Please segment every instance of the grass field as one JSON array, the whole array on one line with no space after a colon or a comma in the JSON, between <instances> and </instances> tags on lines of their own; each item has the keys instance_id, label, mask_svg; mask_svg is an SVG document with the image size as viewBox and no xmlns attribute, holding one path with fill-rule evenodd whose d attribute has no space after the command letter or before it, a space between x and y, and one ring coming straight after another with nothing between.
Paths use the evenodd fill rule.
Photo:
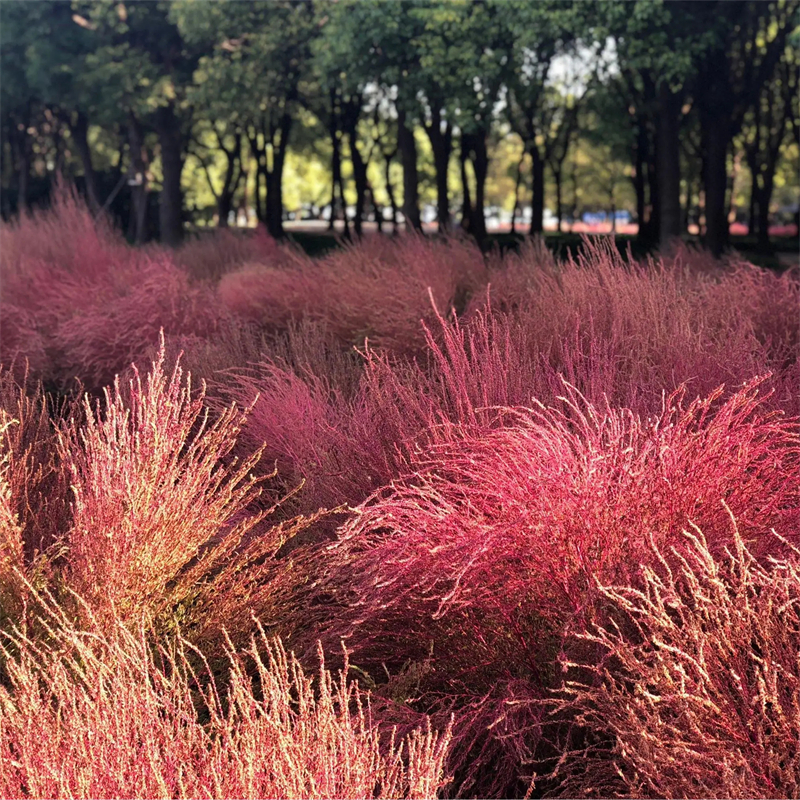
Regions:
<instances>
[{"instance_id":1,"label":"grass field","mask_svg":"<svg viewBox=\"0 0 800 800\"><path fill-rule=\"evenodd\" d=\"M153 245L135 250L68 195L52 209L3 227L0 272L0 794L4 797L596 797L791 797L800 793L800 336L798 272L754 267L739 250L720 263L691 245L648 256L606 239L550 238L482 252L465 239L373 236L347 247L320 238L279 246L264 233L214 232L172 251Z\"/></svg>"}]
</instances>

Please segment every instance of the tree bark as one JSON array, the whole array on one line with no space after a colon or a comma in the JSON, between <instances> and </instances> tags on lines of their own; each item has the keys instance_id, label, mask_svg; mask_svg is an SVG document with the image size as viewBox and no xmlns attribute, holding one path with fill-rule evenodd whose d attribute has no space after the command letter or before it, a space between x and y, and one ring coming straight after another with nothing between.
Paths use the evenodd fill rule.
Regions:
<instances>
[{"instance_id":1,"label":"tree bark","mask_svg":"<svg viewBox=\"0 0 800 800\"><path fill-rule=\"evenodd\" d=\"M159 199L159 217L161 242L171 246L177 246L183 239L183 218L181 178L184 162L182 137L180 129L180 122L175 112L173 104L158 108L155 116L157 132L160 144L163 184Z\"/></svg>"},{"instance_id":2,"label":"tree bark","mask_svg":"<svg viewBox=\"0 0 800 800\"><path fill-rule=\"evenodd\" d=\"M467 133L462 131L460 151L461 174L464 197L462 216L462 225L479 243L484 241L487 235L484 210L485 184L488 171L488 157L486 144L487 132L482 129L475 133ZM475 201L472 205L466 167L467 160L472 162L475 179Z\"/></svg>"},{"instance_id":3,"label":"tree bark","mask_svg":"<svg viewBox=\"0 0 800 800\"><path fill-rule=\"evenodd\" d=\"M72 138L81 161L84 172L87 201L92 213L97 214L101 208L99 186L98 188L97 176L92 164L91 149L88 142L88 117L82 112L78 112L71 127Z\"/></svg>"},{"instance_id":4,"label":"tree bark","mask_svg":"<svg viewBox=\"0 0 800 800\"><path fill-rule=\"evenodd\" d=\"M759 187L757 204L758 222L757 242L759 250L767 252L771 249L769 237L769 210L774 182L774 172L763 175L763 185Z\"/></svg>"},{"instance_id":5,"label":"tree bark","mask_svg":"<svg viewBox=\"0 0 800 800\"><path fill-rule=\"evenodd\" d=\"M558 233L561 233L562 227L563 205L562 200L562 168L560 164L554 172L554 176L556 188L556 205L557 227Z\"/></svg>"},{"instance_id":6,"label":"tree bark","mask_svg":"<svg viewBox=\"0 0 800 800\"><path fill-rule=\"evenodd\" d=\"M726 202L727 184L727 151L730 138L727 119L723 113L714 113L710 111L704 118L703 132L705 159L705 171L704 180L705 186L706 244L714 256L719 257L727 246L728 238L728 227Z\"/></svg>"},{"instance_id":7,"label":"tree bark","mask_svg":"<svg viewBox=\"0 0 800 800\"><path fill-rule=\"evenodd\" d=\"M529 151L532 157L532 212L530 228L530 235L540 235L543 231L544 195L545 188L544 183L544 160L536 143L532 141L529 146Z\"/></svg>"},{"instance_id":8,"label":"tree bark","mask_svg":"<svg viewBox=\"0 0 800 800\"><path fill-rule=\"evenodd\" d=\"M470 188L466 165L469 159L469 146L468 137L462 130L460 142L460 172L462 187L462 213L461 226L467 232L471 231L473 222L473 213Z\"/></svg>"},{"instance_id":9,"label":"tree bark","mask_svg":"<svg viewBox=\"0 0 800 800\"><path fill-rule=\"evenodd\" d=\"M487 235L485 219L485 187L489 163L487 147L488 130L483 129L475 136L473 165L475 170L476 182L476 192L475 205L473 210L474 222L473 234L479 242L484 241Z\"/></svg>"},{"instance_id":10,"label":"tree bark","mask_svg":"<svg viewBox=\"0 0 800 800\"><path fill-rule=\"evenodd\" d=\"M136 244L142 244L147 241L149 234L148 228L147 171L146 154L144 148L144 137L140 122L132 113L128 122L128 137L130 157L131 161L129 179L138 182L131 186L131 215L129 223L129 238Z\"/></svg>"},{"instance_id":11,"label":"tree bark","mask_svg":"<svg viewBox=\"0 0 800 800\"><path fill-rule=\"evenodd\" d=\"M668 245L671 240L681 236L679 115L681 98L671 90L666 80L662 80L658 89L658 145L657 150L658 156L657 171L658 175L659 199L658 235L661 246Z\"/></svg>"},{"instance_id":12,"label":"tree bark","mask_svg":"<svg viewBox=\"0 0 800 800\"><path fill-rule=\"evenodd\" d=\"M233 208L233 199L244 174L242 162L241 141L241 133L237 132L234 138L234 146L232 151L225 148L222 139L218 133L218 142L227 159L227 165L222 190L217 198L217 205L218 227L223 228L228 228L228 218Z\"/></svg>"},{"instance_id":13,"label":"tree bark","mask_svg":"<svg viewBox=\"0 0 800 800\"><path fill-rule=\"evenodd\" d=\"M360 239L363 231L363 220L365 211L368 183L367 175L368 165L364 159L358 147L358 140L357 127L361 109L361 102L352 102L348 104L345 116L345 125L350 150L353 173L356 190L356 205L354 223L354 233Z\"/></svg>"},{"instance_id":14,"label":"tree bark","mask_svg":"<svg viewBox=\"0 0 800 800\"><path fill-rule=\"evenodd\" d=\"M22 213L29 210L28 197L28 191L30 175L30 156L26 140L19 146L18 157L18 183L17 204L18 212ZM27 136L26 132L23 136Z\"/></svg>"},{"instance_id":15,"label":"tree bark","mask_svg":"<svg viewBox=\"0 0 800 800\"><path fill-rule=\"evenodd\" d=\"M517 166L517 172L515 184L514 201L514 207L512 213L511 232L512 234L516 233L516 218L520 203L520 191L522 180L522 171L525 155L525 149L523 148L521 156Z\"/></svg>"},{"instance_id":16,"label":"tree bark","mask_svg":"<svg viewBox=\"0 0 800 800\"><path fill-rule=\"evenodd\" d=\"M276 144L272 135L271 139L273 152L273 160L272 169L266 172L267 195L266 200L266 222L268 230L273 237L277 239L284 237L283 218L282 183L284 167L292 124L292 118L288 111L283 112L278 130L280 141Z\"/></svg>"},{"instance_id":17,"label":"tree bark","mask_svg":"<svg viewBox=\"0 0 800 800\"><path fill-rule=\"evenodd\" d=\"M413 130L406 125L406 112L398 108L398 143L403 169L403 211L405 218L406 229L421 230L421 224L419 208L418 193L417 152Z\"/></svg>"},{"instance_id":18,"label":"tree bark","mask_svg":"<svg viewBox=\"0 0 800 800\"><path fill-rule=\"evenodd\" d=\"M449 230L450 218L448 183L448 172L450 157L452 150L452 129L449 122L446 123L444 130L442 130L441 108L439 107L432 112L432 119L430 124L426 126L432 149L436 174L438 227L440 234Z\"/></svg>"},{"instance_id":19,"label":"tree bark","mask_svg":"<svg viewBox=\"0 0 800 800\"><path fill-rule=\"evenodd\" d=\"M22 120L12 117L9 121L11 143L17 175L17 211L20 215L28 210L28 191L30 174L31 156L30 138L27 132L30 124L31 108L30 100L26 107L25 114Z\"/></svg>"},{"instance_id":20,"label":"tree bark","mask_svg":"<svg viewBox=\"0 0 800 800\"><path fill-rule=\"evenodd\" d=\"M391 154L384 153L384 178L391 209L391 218L393 234L397 233L398 223L398 207L391 178L391 162L397 151L396 148Z\"/></svg>"}]
</instances>

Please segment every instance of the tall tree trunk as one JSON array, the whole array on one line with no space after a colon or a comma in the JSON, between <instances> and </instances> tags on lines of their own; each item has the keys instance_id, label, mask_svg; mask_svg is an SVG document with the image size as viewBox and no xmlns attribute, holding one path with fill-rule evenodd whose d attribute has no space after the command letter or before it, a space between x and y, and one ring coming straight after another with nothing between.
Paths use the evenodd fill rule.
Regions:
<instances>
[{"instance_id":1,"label":"tall tree trunk","mask_svg":"<svg viewBox=\"0 0 800 800\"><path fill-rule=\"evenodd\" d=\"M648 151L648 158L646 165L649 206L649 215L645 225L644 240L651 244L658 241L658 227L660 216L660 187L658 181L658 145L657 140Z\"/></svg>"},{"instance_id":2,"label":"tall tree trunk","mask_svg":"<svg viewBox=\"0 0 800 800\"><path fill-rule=\"evenodd\" d=\"M488 131L484 129L476 134L473 153L474 157L473 163L476 177L476 195L473 213L475 223L473 233L479 242L483 242L487 236L485 217L485 187L489 163L487 145Z\"/></svg>"},{"instance_id":3,"label":"tall tree trunk","mask_svg":"<svg viewBox=\"0 0 800 800\"><path fill-rule=\"evenodd\" d=\"M331 210L328 228L329 232L335 230L335 223L337 212L337 186L341 190L341 143L339 129L339 116L337 110L337 92L333 87L330 91L330 103L329 132L332 147L331 166L332 183L331 192Z\"/></svg>"},{"instance_id":4,"label":"tall tree trunk","mask_svg":"<svg viewBox=\"0 0 800 800\"><path fill-rule=\"evenodd\" d=\"M27 146L27 142L24 137L27 137L27 133L24 133L22 142L19 147L18 152L18 185L17 202L18 212L22 213L29 210L28 196L30 173L30 154Z\"/></svg>"},{"instance_id":5,"label":"tall tree trunk","mask_svg":"<svg viewBox=\"0 0 800 800\"><path fill-rule=\"evenodd\" d=\"M131 113L128 123L128 139L131 162L129 180L133 182L131 188L131 215L129 225L129 238L136 244L141 244L147 241L149 235L148 226L147 169L146 154L144 148L144 137L141 125L136 117Z\"/></svg>"},{"instance_id":6,"label":"tall tree trunk","mask_svg":"<svg viewBox=\"0 0 800 800\"><path fill-rule=\"evenodd\" d=\"M558 233L561 233L562 229L563 203L562 205L562 167L560 163L554 171L554 175L556 188L556 205L557 227Z\"/></svg>"},{"instance_id":7,"label":"tall tree trunk","mask_svg":"<svg viewBox=\"0 0 800 800\"><path fill-rule=\"evenodd\" d=\"M452 150L452 130L449 121L442 131L441 108L437 108L433 111L431 124L426 126L432 149L436 174L438 227L440 234L449 230L450 218L448 183L448 172L450 157Z\"/></svg>"},{"instance_id":8,"label":"tall tree trunk","mask_svg":"<svg viewBox=\"0 0 800 800\"><path fill-rule=\"evenodd\" d=\"M530 228L530 235L538 235L542 233L543 229L544 197L544 161L538 147L533 140L528 147L532 157L532 212Z\"/></svg>"},{"instance_id":9,"label":"tall tree trunk","mask_svg":"<svg viewBox=\"0 0 800 800\"><path fill-rule=\"evenodd\" d=\"M398 108L398 143L403 169L403 210L407 229L421 230L421 225L418 196L417 150L413 130L406 125L406 112Z\"/></svg>"},{"instance_id":10,"label":"tall tree trunk","mask_svg":"<svg viewBox=\"0 0 800 800\"><path fill-rule=\"evenodd\" d=\"M658 174L659 202L658 233L661 246L665 246L673 239L680 237L681 233L679 119L681 97L671 90L667 81L662 79L658 89L658 144L657 149L658 157L657 170Z\"/></svg>"},{"instance_id":11,"label":"tall tree trunk","mask_svg":"<svg viewBox=\"0 0 800 800\"><path fill-rule=\"evenodd\" d=\"M757 242L759 250L765 252L769 252L771 248L769 236L769 209L774 183L774 171L768 171L763 176L763 184L758 190L758 198L757 207L758 209Z\"/></svg>"},{"instance_id":12,"label":"tall tree trunk","mask_svg":"<svg viewBox=\"0 0 800 800\"><path fill-rule=\"evenodd\" d=\"M269 233L278 240L284 236L283 221L282 181L292 122L291 114L284 111L279 128L280 140L276 144L272 136L272 147L273 157L271 170L265 165L266 172L265 176L267 189L266 198L266 222Z\"/></svg>"},{"instance_id":13,"label":"tall tree trunk","mask_svg":"<svg viewBox=\"0 0 800 800\"><path fill-rule=\"evenodd\" d=\"M687 180L686 203L683 220L683 230L686 231L688 230L692 206L694 190L694 183L690 169L690 174Z\"/></svg>"},{"instance_id":14,"label":"tall tree trunk","mask_svg":"<svg viewBox=\"0 0 800 800\"><path fill-rule=\"evenodd\" d=\"M747 161L751 176L751 190L749 199L748 214L748 235L755 236L757 232L757 208L758 186L758 168L756 156L754 151L749 151L747 155Z\"/></svg>"},{"instance_id":15,"label":"tall tree trunk","mask_svg":"<svg viewBox=\"0 0 800 800\"><path fill-rule=\"evenodd\" d=\"M642 147L637 143L635 150L633 183L636 200L636 209L638 224L637 238L641 240L645 240L645 218L646 208L645 185L645 167Z\"/></svg>"},{"instance_id":16,"label":"tall tree trunk","mask_svg":"<svg viewBox=\"0 0 800 800\"><path fill-rule=\"evenodd\" d=\"M384 177L386 189L390 204L391 212L391 218L393 234L397 233L398 225L398 207L393 185L391 179L391 161L397 151L396 150L389 154L384 153Z\"/></svg>"},{"instance_id":17,"label":"tall tree trunk","mask_svg":"<svg viewBox=\"0 0 800 800\"><path fill-rule=\"evenodd\" d=\"M242 162L242 152L241 133L236 133L234 140L234 146L232 150L225 149L223 139L218 134L218 140L220 147L226 155L227 163L222 190L217 197L217 208L218 228L228 228L228 219L233 208L233 199L244 175L244 170Z\"/></svg>"},{"instance_id":18,"label":"tall tree trunk","mask_svg":"<svg viewBox=\"0 0 800 800\"><path fill-rule=\"evenodd\" d=\"M84 172L87 200L90 210L96 215L101 207L97 176L92 163L91 149L88 142L88 117L82 112L78 112L71 127L72 138L81 161Z\"/></svg>"},{"instance_id":19,"label":"tall tree trunk","mask_svg":"<svg viewBox=\"0 0 800 800\"><path fill-rule=\"evenodd\" d=\"M180 122L175 112L173 104L158 108L155 116L156 128L160 144L163 184L159 199L159 218L161 242L173 246L179 245L183 237L183 219L181 178L184 162Z\"/></svg>"},{"instance_id":20,"label":"tall tree trunk","mask_svg":"<svg viewBox=\"0 0 800 800\"><path fill-rule=\"evenodd\" d=\"M520 203L520 191L522 179L522 171L525 155L525 148L523 147L522 153L519 161L517 165L517 172L515 184L514 201L514 207L512 213L511 232L512 234L516 233L516 218Z\"/></svg>"},{"instance_id":21,"label":"tall tree trunk","mask_svg":"<svg viewBox=\"0 0 800 800\"><path fill-rule=\"evenodd\" d=\"M31 107L31 100L27 104L25 114L23 119L12 118L9 124L12 141L13 158L16 166L17 176L17 212L21 214L28 211L28 195L31 160L31 150L28 129L30 125Z\"/></svg>"},{"instance_id":22,"label":"tall tree trunk","mask_svg":"<svg viewBox=\"0 0 800 800\"><path fill-rule=\"evenodd\" d=\"M367 174L368 164L364 159L358 147L358 139L357 128L361 107L360 101L356 104L351 104L346 115L345 123L353 169L353 174L356 190L356 205L354 223L354 232L357 237L361 239L365 211L368 185Z\"/></svg>"},{"instance_id":23,"label":"tall tree trunk","mask_svg":"<svg viewBox=\"0 0 800 800\"><path fill-rule=\"evenodd\" d=\"M611 211L611 232L615 234L617 229L616 220L616 212L615 189L615 183L613 179L609 187L609 200Z\"/></svg>"},{"instance_id":24,"label":"tall tree trunk","mask_svg":"<svg viewBox=\"0 0 800 800\"><path fill-rule=\"evenodd\" d=\"M462 131L460 141L460 172L462 187L462 214L461 225L464 230L471 232L473 225L473 212L469 179L466 166L469 159L470 145L469 136Z\"/></svg>"},{"instance_id":25,"label":"tall tree trunk","mask_svg":"<svg viewBox=\"0 0 800 800\"><path fill-rule=\"evenodd\" d=\"M703 129L705 159L705 173L704 177L705 193L706 234L705 243L714 256L720 256L727 245L728 239L728 226L726 202L727 184L727 152L730 139L728 122L724 114L710 112L703 115L704 124Z\"/></svg>"}]
</instances>

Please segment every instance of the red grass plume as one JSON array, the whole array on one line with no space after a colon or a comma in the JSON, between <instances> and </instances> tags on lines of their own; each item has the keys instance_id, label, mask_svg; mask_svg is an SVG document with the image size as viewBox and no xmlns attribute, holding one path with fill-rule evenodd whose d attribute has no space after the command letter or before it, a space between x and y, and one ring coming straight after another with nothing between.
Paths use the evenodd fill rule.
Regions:
<instances>
[{"instance_id":1,"label":"red grass plume","mask_svg":"<svg viewBox=\"0 0 800 800\"><path fill-rule=\"evenodd\" d=\"M726 498L752 551L765 558L775 544L763 532L773 527L796 539L800 506L796 476L800 451L796 425L762 411L757 382L721 402L721 389L705 399L684 403L682 390L665 400L661 415L645 420L625 409L598 409L569 391L560 409L508 409L498 411L494 429L442 426L433 438L439 440L416 455L415 471L372 496L340 531L340 539L320 555L320 576L310 591L325 599L329 612L321 624L333 641L346 637L356 663L379 676L385 663L391 671L434 658L417 697L446 697L466 709L483 697L538 697L554 681L553 667L564 625L594 616L597 580L627 582L647 558L649 534L661 546L676 544L689 519L702 525L715 553L732 541L728 519L718 500ZM495 763L482 763L474 752L465 759L486 778L513 780L519 767L522 731L537 729L538 710L525 718L516 699L483 716L483 737L496 737ZM461 752L458 726L453 752ZM491 790L509 791L509 783ZM500 721L512 720L511 731Z\"/></svg>"},{"instance_id":2,"label":"red grass plume","mask_svg":"<svg viewBox=\"0 0 800 800\"><path fill-rule=\"evenodd\" d=\"M261 531L259 536L244 540L265 515L249 511L260 490L252 470L259 458L258 452L238 464L230 458L245 415L232 405L213 417L204 405L204 386L196 394L178 364L169 375L164 368L163 338L160 352L144 380L137 371L124 392L118 380L96 407L85 398L85 423L72 421L60 437L60 451L69 471L74 496L71 527L66 537L65 573L69 586L87 601L96 614L132 619L177 614L206 629L213 621L234 629L238 619L246 625L253 610L265 613L269 590L279 580L286 580L290 568L277 565L273 557L288 537L311 522L300 517Z\"/></svg>"},{"instance_id":3,"label":"red grass plume","mask_svg":"<svg viewBox=\"0 0 800 800\"><path fill-rule=\"evenodd\" d=\"M138 636L121 625L106 630L75 628L57 608L50 607L50 640L36 644L19 633L7 634L4 650L6 678L0 688L0 795L8 798L101 797L230 798L397 797L432 798L443 785L443 764L450 733L418 730L402 741L380 733L367 697L342 672L336 680L320 659L317 679L309 678L278 641L269 641L261 630L246 651L228 651L227 687L219 686L209 671L195 669L204 663L201 653L182 641L155 649L142 632Z\"/></svg>"},{"instance_id":4,"label":"red grass plume","mask_svg":"<svg viewBox=\"0 0 800 800\"><path fill-rule=\"evenodd\" d=\"M796 797L800 789L800 551L791 547L787 556L763 562L755 558L735 530L730 548L715 555L698 527L693 526L681 551L653 548L649 566L643 569L638 589L626 585L600 586L606 621L576 638L601 656L589 663L564 661L562 667L571 674L556 709L574 720L578 737L566 742L562 759L553 775L561 796L690 797ZM776 544L786 549L787 542L776 539Z\"/></svg>"},{"instance_id":5,"label":"red grass plume","mask_svg":"<svg viewBox=\"0 0 800 800\"><path fill-rule=\"evenodd\" d=\"M215 228L209 231L204 231L184 243L175 254L175 260L193 279L213 282L218 280L226 273L251 263L279 263L283 255L276 242L269 234L264 226L260 225L256 230L236 231L226 228Z\"/></svg>"},{"instance_id":6,"label":"red grass plume","mask_svg":"<svg viewBox=\"0 0 800 800\"><path fill-rule=\"evenodd\" d=\"M190 285L188 274L175 264L171 254L154 246L146 249L131 249L103 218L96 220L82 202L65 190L58 195L51 209L21 216L16 222L4 226L0 271L3 287L1 316L3 338L0 359L8 365L13 357L28 357L37 377L66 384L77 377L91 389L99 389L133 361L143 356L152 346L160 328L173 335L208 335L218 324L211 291L204 287Z\"/></svg>"},{"instance_id":7,"label":"red grass plume","mask_svg":"<svg viewBox=\"0 0 800 800\"><path fill-rule=\"evenodd\" d=\"M485 269L480 252L475 248L455 241L435 242L416 236L407 236L396 242L373 236L358 244L330 254L317 261L296 256L283 267L251 265L247 269L226 275L218 286L222 306L235 314L268 327L285 327L290 319L310 318L321 322L345 342L360 344L367 338L375 345L403 352L418 350L425 345L420 320L434 321L429 293L440 308L464 307L467 297L485 281Z\"/></svg>"}]
</instances>

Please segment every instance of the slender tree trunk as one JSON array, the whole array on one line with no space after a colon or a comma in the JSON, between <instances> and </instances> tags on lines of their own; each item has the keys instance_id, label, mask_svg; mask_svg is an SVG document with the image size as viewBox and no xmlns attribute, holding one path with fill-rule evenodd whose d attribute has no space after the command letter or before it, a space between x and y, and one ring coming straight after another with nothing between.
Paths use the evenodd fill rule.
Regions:
<instances>
[{"instance_id":1,"label":"slender tree trunk","mask_svg":"<svg viewBox=\"0 0 800 800\"><path fill-rule=\"evenodd\" d=\"M332 147L331 166L332 183L331 194L331 213L328 228L329 232L335 230L335 222L337 214L337 186L341 194L341 142L339 130L339 117L337 109L337 92L333 87L330 91L330 107L329 132ZM344 209L342 209L345 217Z\"/></svg>"},{"instance_id":2,"label":"slender tree trunk","mask_svg":"<svg viewBox=\"0 0 800 800\"><path fill-rule=\"evenodd\" d=\"M220 137L219 143L227 158L227 165L222 190L217 198L217 206L218 228L228 228L228 218L233 208L233 200L244 173L242 162L241 141L241 133L237 133L233 150L226 150Z\"/></svg>"},{"instance_id":3,"label":"slender tree trunk","mask_svg":"<svg viewBox=\"0 0 800 800\"><path fill-rule=\"evenodd\" d=\"M345 239L350 240L351 236L350 231L350 226L347 213L347 207L345 195L345 185L343 176L340 171L338 186L339 186L339 190L340 204L342 212L343 226L343 235Z\"/></svg>"},{"instance_id":4,"label":"slender tree trunk","mask_svg":"<svg viewBox=\"0 0 800 800\"><path fill-rule=\"evenodd\" d=\"M391 211L391 218L393 234L397 233L398 223L398 207L394 190L391 178L391 162L397 150L390 154L384 154L384 177L387 195L389 199Z\"/></svg>"},{"instance_id":5,"label":"slender tree trunk","mask_svg":"<svg viewBox=\"0 0 800 800\"><path fill-rule=\"evenodd\" d=\"M27 142L23 140L19 147L18 154L18 182L17 205L19 213L29 211L28 195L30 172L30 156L27 145ZM22 135L27 138L27 132Z\"/></svg>"},{"instance_id":6,"label":"slender tree trunk","mask_svg":"<svg viewBox=\"0 0 800 800\"><path fill-rule=\"evenodd\" d=\"M403 169L403 211L407 229L421 230L421 224L419 208L418 193L417 152L413 130L406 125L406 112L398 108L398 143Z\"/></svg>"},{"instance_id":7,"label":"slender tree trunk","mask_svg":"<svg viewBox=\"0 0 800 800\"><path fill-rule=\"evenodd\" d=\"M748 164L751 175L751 190L749 199L748 216L748 235L755 236L757 232L757 208L758 186L758 169L754 155L748 152Z\"/></svg>"},{"instance_id":8,"label":"slender tree trunk","mask_svg":"<svg viewBox=\"0 0 800 800\"><path fill-rule=\"evenodd\" d=\"M612 180L609 187L609 200L611 211L611 232L616 233L617 226L616 225L616 213L615 190L615 182Z\"/></svg>"},{"instance_id":9,"label":"slender tree trunk","mask_svg":"<svg viewBox=\"0 0 800 800\"><path fill-rule=\"evenodd\" d=\"M357 123L360 112L360 103L353 108L349 109L346 118L346 125L355 185L356 189L356 204L354 224L354 232L359 239L362 235L363 221L366 204L368 182L367 177L368 164L364 159L358 147Z\"/></svg>"},{"instance_id":10,"label":"slender tree trunk","mask_svg":"<svg viewBox=\"0 0 800 800\"><path fill-rule=\"evenodd\" d=\"M26 107L25 115L23 119L12 118L9 125L12 142L13 158L16 166L17 176L17 212L21 214L29 210L28 194L31 160L30 155L31 151L28 130L30 124L31 108L30 100Z\"/></svg>"},{"instance_id":11,"label":"slender tree trunk","mask_svg":"<svg viewBox=\"0 0 800 800\"><path fill-rule=\"evenodd\" d=\"M128 124L128 137L131 163L130 180L137 182L132 186L131 199L132 206L129 227L129 236L135 244L142 244L148 240L148 214L147 181L146 175L147 169L146 156L144 148L144 135L138 119L131 113Z\"/></svg>"},{"instance_id":12,"label":"slender tree trunk","mask_svg":"<svg viewBox=\"0 0 800 800\"><path fill-rule=\"evenodd\" d=\"M159 216L161 241L171 246L179 245L183 237L183 219L181 177L184 164L180 123L172 104L159 108L156 114L156 131L159 138L163 178L163 185L159 200Z\"/></svg>"},{"instance_id":13,"label":"slender tree trunk","mask_svg":"<svg viewBox=\"0 0 800 800\"><path fill-rule=\"evenodd\" d=\"M253 201L257 222L260 224L266 224L266 217L262 202L261 190L262 178L266 170L265 164L266 160L266 155L260 148L258 141L258 132L256 128L255 133L248 133L247 137L252 156L255 161L254 186L254 194Z\"/></svg>"},{"instance_id":14,"label":"slender tree trunk","mask_svg":"<svg viewBox=\"0 0 800 800\"><path fill-rule=\"evenodd\" d=\"M512 214L511 231L512 234L516 233L516 218L520 203L520 191L522 179L522 171L525 155L525 148L523 147L522 153L519 161L517 165L517 174L515 183L514 202L514 206Z\"/></svg>"},{"instance_id":15,"label":"slender tree trunk","mask_svg":"<svg viewBox=\"0 0 800 800\"><path fill-rule=\"evenodd\" d=\"M90 209L95 215L100 210L101 204L99 199L100 195L97 180L97 176L92 163L91 149L88 142L88 117L83 113L78 111L74 123L71 127L72 138L81 161L84 172L87 200Z\"/></svg>"},{"instance_id":16,"label":"slender tree trunk","mask_svg":"<svg viewBox=\"0 0 800 800\"><path fill-rule=\"evenodd\" d=\"M471 197L471 193L466 165L469 159L469 153L470 143L469 136L462 131L460 141L460 174L462 186L462 213L461 226L466 231L471 232L473 224L473 213Z\"/></svg>"},{"instance_id":17,"label":"slender tree trunk","mask_svg":"<svg viewBox=\"0 0 800 800\"><path fill-rule=\"evenodd\" d=\"M637 238L641 240L645 239L645 216L646 210L644 161L641 148L638 145L635 149L635 161L633 183L636 199L636 209L638 224Z\"/></svg>"},{"instance_id":18,"label":"slender tree trunk","mask_svg":"<svg viewBox=\"0 0 800 800\"><path fill-rule=\"evenodd\" d=\"M705 171L704 180L705 187L706 245L716 257L720 256L728 243L728 227L726 201L727 185L727 153L729 141L728 122L723 114L709 113L704 116Z\"/></svg>"},{"instance_id":19,"label":"slender tree trunk","mask_svg":"<svg viewBox=\"0 0 800 800\"><path fill-rule=\"evenodd\" d=\"M557 227L558 234L562 232L562 218L563 214L562 193L562 165L558 164L556 169L554 169L554 176L556 188L556 205Z\"/></svg>"},{"instance_id":20,"label":"slender tree trunk","mask_svg":"<svg viewBox=\"0 0 800 800\"><path fill-rule=\"evenodd\" d=\"M764 252L769 252L771 248L769 236L769 209L774 183L774 171L768 170L764 176L763 185L759 190L758 203L758 231L757 238L758 248Z\"/></svg>"},{"instance_id":21,"label":"slender tree trunk","mask_svg":"<svg viewBox=\"0 0 800 800\"><path fill-rule=\"evenodd\" d=\"M532 157L532 214L530 228L530 235L538 235L542 233L543 229L544 197L544 161L537 145L532 141L529 146L529 151Z\"/></svg>"},{"instance_id":22,"label":"slender tree trunk","mask_svg":"<svg viewBox=\"0 0 800 800\"><path fill-rule=\"evenodd\" d=\"M441 126L441 107L433 111L431 124L426 126L432 149L436 174L437 196L437 208L438 228L440 233L446 232L449 227L450 217L448 183L448 170L452 146L452 130L448 121L443 132Z\"/></svg>"},{"instance_id":23,"label":"slender tree trunk","mask_svg":"<svg viewBox=\"0 0 800 800\"><path fill-rule=\"evenodd\" d=\"M473 212L475 223L473 233L479 242L483 242L487 236L485 217L485 187L489 163L487 145L488 131L482 130L475 136L474 157L473 163L476 179L476 194Z\"/></svg>"},{"instance_id":24,"label":"slender tree trunk","mask_svg":"<svg viewBox=\"0 0 800 800\"><path fill-rule=\"evenodd\" d=\"M292 122L291 115L287 112L283 113L278 131L281 140L275 143L273 134L272 139L273 162L271 171L265 164L266 194L266 222L269 233L278 240L284 236L283 221L282 181Z\"/></svg>"},{"instance_id":25,"label":"slender tree trunk","mask_svg":"<svg viewBox=\"0 0 800 800\"><path fill-rule=\"evenodd\" d=\"M647 181L649 200L649 216L647 220L644 240L652 244L658 240L658 227L660 216L660 188L658 182L658 172L657 168L658 158L658 144L656 140L648 152L649 157L647 161Z\"/></svg>"},{"instance_id":26,"label":"slender tree trunk","mask_svg":"<svg viewBox=\"0 0 800 800\"><path fill-rule=\"evenodd\" d=\"M255 191L256 215L258 222L266 226L267 224L267 216L265 199L266 193L267 172L266 167L262 162L260 157L258 158L255 179ZM261 191L262 183L264 186L264 192ZM263 159L267 158L264 154Z\"/></svg>"},{"instance_id":27,"label":"slender tree trunk","mask_svg":"<svg viewBox=\"0 0 800 800\"><path fill-rule=\"evenodd\" d=\"M658 159L657 166L660 205L659 206L658 229L659 241L662 247L668 245L671 240L681 236L680 173L680 151L679 128L680 96L671 90L667 81L662 79L658 89Z\"/></svg>"}]
</instances>

